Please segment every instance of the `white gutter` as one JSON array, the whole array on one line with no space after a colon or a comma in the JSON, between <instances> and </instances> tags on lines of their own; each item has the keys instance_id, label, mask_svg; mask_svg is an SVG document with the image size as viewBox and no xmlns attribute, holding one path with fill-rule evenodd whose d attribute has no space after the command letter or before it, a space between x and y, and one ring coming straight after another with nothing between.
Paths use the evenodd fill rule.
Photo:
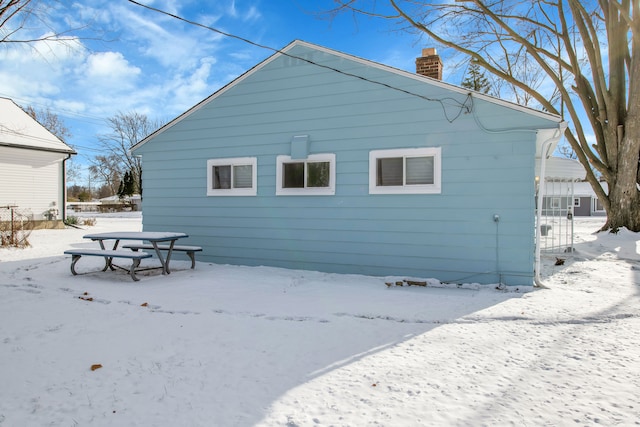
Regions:
<instances>
[{"instance_id":1,"label":"white gutter","mask_svg":"<svg viewBox=\"0 0 640 427\"><path fill-rule=\"evenodd\" d=\"M543 201L545 185L545 173L546 159L551 156L550 148L556 144L564 134L564 133L569 123L563 121L559 123L559 127L550 138L543 142L541 150L541 155L539 179L536 226L535 253L534 276L534 280L535 286L542 288L547 288L542 282L540 276L541 265L540 258L540 254L541 250L540 246L541 232L541 221Z\"/></svg>"}]
</instances>

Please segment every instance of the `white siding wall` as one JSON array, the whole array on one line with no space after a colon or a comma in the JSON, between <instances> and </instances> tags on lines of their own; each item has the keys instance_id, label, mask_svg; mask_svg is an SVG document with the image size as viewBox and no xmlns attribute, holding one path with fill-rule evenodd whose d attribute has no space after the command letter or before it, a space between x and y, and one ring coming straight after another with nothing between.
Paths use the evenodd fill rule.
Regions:
<instances>
[{"instance_id":1,"label":"white siding wall","mask_svg":"<svg viewBox=\"0 0 640 427\"><path fill-rule=\"evenodd\" d=\"M16 205L21 209L29 209L36 220L43 219L46 212L53 208L58 210L58 220L61 213L61 207L64 203L62 194L62 160L66 158L65 154L25 149L5 147L0 147L0 207L8 205Z\"/></svg>"}]
</instances>

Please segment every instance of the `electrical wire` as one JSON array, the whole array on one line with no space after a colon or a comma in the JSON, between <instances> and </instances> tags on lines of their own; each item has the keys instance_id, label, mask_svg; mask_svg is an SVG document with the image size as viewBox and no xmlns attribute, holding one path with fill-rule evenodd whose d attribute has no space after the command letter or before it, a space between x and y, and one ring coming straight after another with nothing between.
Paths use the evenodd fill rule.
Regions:
<instances>
[{"instance_id":1,"label":"electrical wire","mask_svg":"<svg viewBox=\"0 0 640 427\"><path fill-rule=\"evenodd\" d=\"M77 113L72 111L58 108L56 108L54 112L59 115L72 118L74 120L86 123L95 124L104 124L104 119L99 117L90 115ZM26 99L13 96L4 93L0 93L0 97L4 97L21 103L26 104L33 106L38 106L44 108L50 109L52 107L46 104L30 101Z\"/></svg>"},{"instance_id":2,"label":"electrical wire","mask_svg":"<svg viewBox=\"0 0 640 427\"><path fill-rule=\"evenodd\" d=\"M131 3L146 9L168 16L172 18L216 33L223 36L241 41L252 46L271 51L278 54L294 59L353 78L370 83L375 84L412 96L431 102L436 102L440 104L446 119L449 123L452 123L465 112L470 112L470 107L467 102L471 97L470 93L463 103L454 98L449 97L439 98L433 98L419 94L381 82L369 79L365 77L312 61L312 60L294 55L279 49L258 43L243 37L223 31L157 8L143 4L134 0L127 0ZM449 101L460 110L452 119L446 109L445 101Z\"/></svg>"}]
</instances>

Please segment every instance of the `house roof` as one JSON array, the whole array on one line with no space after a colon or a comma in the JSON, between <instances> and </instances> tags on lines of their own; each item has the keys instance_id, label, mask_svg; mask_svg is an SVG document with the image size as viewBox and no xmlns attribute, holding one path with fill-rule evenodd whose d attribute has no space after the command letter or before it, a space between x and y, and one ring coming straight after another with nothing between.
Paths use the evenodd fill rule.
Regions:
<instances>
[{"instance_id":1,"label":"house roof","mask_svg":"<svg viewBox=\"0 0 640 427\"><path fill-rule=\"evenodd\" d=\"M410 72L341 52L300 40L295 40L285 47L256 65L191 108L146 137L131 148L135 150L156 136L200 109L236 85L280 56L294 56L288 52L297 46L301 46L333 55L368 66L376 68L425 83L450 90L465 95L472 93L474 97L485 101L552 121L559 124L562 120L559 116L507 101L436 79L415 73ZM323 66L307 59L295 57L308 63ZM341 72L332 68L333 71Z\"/></svg>"},{"instance_id":2,"label":"house roof","mask_svg":"<svg viewBox=\"0 0 640 427\"><path fill-rule=\"evenodd\" d=\"M586 172L583 166L578 160L558 157L551 157L545 160L545 179L552 181L583 181L586 177ZM540 171L540 159L536 159L536 171Z\"/></svg>"},{"instance_id":3,"label":"house roof","mask_svg":"<svg viewBox=\"0 0 640 427\"><path fill-rule=\"evenodd\" d=\"M574 182L572 181L547 181L545 184L545 191L544 193L545 197L570 196L579 197L588 197L595 198L597 197L593 188L589 182L583 181ZM605 192L609 190L606 182L600 182Z\"/></svg>"},{"instance_id":4,"label":"house roof","mask_svg":"<svg viewBox=\"0 0 640 427\"><path fill-rule=\"evenodd\" d=\"M4 146L37 150L73 154L77 154L74 150L62 141L29 115L10 99L0 97L0 146Z\"/></svg>"}]
</instances>

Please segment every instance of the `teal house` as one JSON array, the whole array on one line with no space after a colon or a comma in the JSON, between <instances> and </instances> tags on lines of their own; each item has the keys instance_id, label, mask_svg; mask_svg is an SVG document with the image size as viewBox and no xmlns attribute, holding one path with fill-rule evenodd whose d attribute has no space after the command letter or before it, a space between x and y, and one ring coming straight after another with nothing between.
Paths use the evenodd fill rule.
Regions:
<instances>
[{"instance_id":1,"label":"teal house","mask_svg":"<svg viewBox=\"0 0 640 427\"><path fill-rule=\"evenodd\" d=\"M425 49L416 62L416 74L305 42L296 40L138 143L132 150L143 159L143 226L146 231L165 230L187 232L190 244L202 245L201 261L252 266L261 265L341 273L432 278L445 282L530 286L534 282L536 158L557 139L563 124L561 118L439 81L443 65L433 49Z\"/></svg>"}]
</instances>

